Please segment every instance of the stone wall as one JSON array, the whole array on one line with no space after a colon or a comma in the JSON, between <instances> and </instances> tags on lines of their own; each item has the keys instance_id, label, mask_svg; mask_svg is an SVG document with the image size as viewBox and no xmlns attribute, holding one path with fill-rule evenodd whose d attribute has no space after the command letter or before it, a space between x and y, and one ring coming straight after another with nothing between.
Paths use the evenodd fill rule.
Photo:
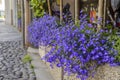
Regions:
<instances>
[{"instance_id":1,"label":"stone wall","mask_svg":"<svg viewBox=\"0 0 120 80\"><path fill-rule=\"evenodd\" d=\"M7 24L11 24L11 9L10 4L11 0L5 0L5 21Z\"/></svg>"}]
</instances>

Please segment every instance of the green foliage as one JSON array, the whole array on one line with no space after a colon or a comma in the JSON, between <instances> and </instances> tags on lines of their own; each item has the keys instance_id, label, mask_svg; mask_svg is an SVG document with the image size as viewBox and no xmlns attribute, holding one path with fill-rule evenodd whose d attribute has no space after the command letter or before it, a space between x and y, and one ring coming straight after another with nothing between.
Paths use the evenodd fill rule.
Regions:
<instances>
[{"instance_id":1,"label":"green foliage","mask_svg":"<svg viewBox=\"0 0 120 80\"><path fill-rule=\"evenodd\" d=\"M18 19L22 18L21 17L21 5L19 4L16 6L18 7L17 14Z\"/></svg>"},{"instance_id":2,"label":"green foliage","mask_svg":"<svg viewBox=\"0 0 120 80\"><path fill-rule=\"evenodd\" d=\"M113 27L111 25L107 25L107 29L110 30L111 30L112 34L111 32L109 39L111 42L114 41L114 49L118 51L118 53L116 57L116 61L119 62L120 62L120 35L116 34L118 32L118 28L110 29ZM108 35L110 34L105 34Z\"/></svg>"},{"instance_id":3,"label":"green foliage","mask_svg":"<svg viewBox=\"0 0 120 80\"><path fill-rule=\"evenodd\" d=\"M4 16L0 16L0 18L4 18Z\"/></svg>"},{"instance_id":4,"label":"green foliage","mask_svg":"<svg viewBox=\"0 0 120 80\"><path fill-rule=\"evenodd\" d=\"M31 64L30 67L32 69L34 69L34 65Z\"/></svg>"},{"instance_id":5,"label":"green foliage","mask_svg":"<svg viewBox=\"0 0 120 80\"><path fill-rule=\"evenodd\" d=\"M21 11L18 11L18 19L22 18L21 17Z\"/></svg>"},{"instance_id":6,"label":"green foliage","mask_svg":"<svg viewBox=\"0 0 120 80\"><path fill-rule=\"evenodd\" d=\"M80 25L80 20L76 20L75 26L79 27Z\"/></svg>"},{"instance_id":7,"label":"green foliage","mask_svg":"<svg viewBox=\"0 0 120 80\"><path fill-rule=\"evenodd\" d=\"M23 59L22 58L23 63L27 63L32 61L32 60L31 56L27 54L28 55L25 55ZM30 64L30 68L33 69L34 69L34 65Z\"/></svg>"},{"instance_id":8,"label":"green foliage","mask_svg":"<svg viewBox=\"0 0 120 80\"><path fill-rule=\"evenodd\" d=\"M114 48L114 49L118 51L118 55L116 57L116 61L119 62L120 62L120 36L116 35L112 34L114 35L111 35L110 39L115 41Z\"/></svg>"},{"instance_id":9,"label":"green foliage","mask_svg":"<svg viewBox=\"0 0 120 80\"><path fill-rule=\"evenodd\" d=\"M31 0L30 3L31 6L33 10L34 16L34 17L38 18L43 16L47 8L46 2L47 4L46 0Z\"/></svg>"},{"instance_id":10,"label":"green foliage","mask_svg":"<svg viewBox=\"0 0 120 80\"><path fill-rule=\"evenodd\" d=\"M22 60L24 63L31 62L32 60L31 56L27 54L27 56L26 54Z\"/></svg>"}]
</instances>

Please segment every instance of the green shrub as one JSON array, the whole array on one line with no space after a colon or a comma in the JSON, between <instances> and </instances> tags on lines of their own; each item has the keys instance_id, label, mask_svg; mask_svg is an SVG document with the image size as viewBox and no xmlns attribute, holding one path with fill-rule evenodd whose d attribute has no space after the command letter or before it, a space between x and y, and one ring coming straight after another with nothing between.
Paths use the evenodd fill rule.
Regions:
<instances>
[{"instance_id":1,"label":"green shrub","mask_svg":"<svg viewBox=\"0 0 120 80\"><path fill-rule=\"evenodd\" d=\"M34 69L34 65L31 64L30 67L32 69Z\"/></svg>"},{"instance_id":2,"label":"green shrub","mask_svg":"<svg viewBox=\"0 0 120 80\"><path fill-rule=\"evenodd\" d=\"M36 18L42 17L44 14L47 8L47 6L46 2L47 4L46 0L30 0L30 4L33 10L34 16Z\"/></svg>"},{"instance_id":3,"label":"green shrub","mask_svg":"<svg viewBox=\"0 0 120 80\"><path fill-rule=\"evenodd\" d=\"M31 62L32 60L31 56L27 54L27 56L26 54L22 60L24 63Z\"/></svg>"}]
</instances>

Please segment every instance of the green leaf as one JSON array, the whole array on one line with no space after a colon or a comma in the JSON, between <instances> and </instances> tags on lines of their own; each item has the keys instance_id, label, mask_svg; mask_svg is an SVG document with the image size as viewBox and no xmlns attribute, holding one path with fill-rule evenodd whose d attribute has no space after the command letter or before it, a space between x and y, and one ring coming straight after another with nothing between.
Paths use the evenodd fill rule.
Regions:
<instances>
[{"instance_id":1,"label":"green leaf","mask_svg":"<svg viewBox=\"0 0 120 80\"><path fill-rule=\"evenodd\" d=\"M42 17L43 16L45 11L46 11L46 5L47 7L46 3L47 5L46 0L31 0L30 2L31 8L32 8L34 13L34 17L39 18L37 17Z\"/></svg>"}]
</instances>

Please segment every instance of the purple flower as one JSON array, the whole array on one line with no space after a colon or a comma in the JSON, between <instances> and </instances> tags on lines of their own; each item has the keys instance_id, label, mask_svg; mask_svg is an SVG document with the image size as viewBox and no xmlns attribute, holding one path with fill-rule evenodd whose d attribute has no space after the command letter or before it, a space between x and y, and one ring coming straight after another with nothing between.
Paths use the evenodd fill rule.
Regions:
<instances>
[{"instance_id":1,"label":"purple flower","mask_svg":"<svg viewBox=\"0 0 120 80\"><path fill-rule=\"evenodd\" d=\"M113 48L114 43L113 41L109 41L109 35L103 35L110 33L108 30L104 30L104 29L97 32L95 28L93 28L94 25L88 22L86 18L87 18L87 15L81 14L80 17L80 22L79 26L76 26L73 21L71 25L71 22L67 22L67 24L62 25L58 25L55 17L54 17L47 15L43 16L42 18L33 20L32 24L30 25L28 29L29 33L29 41L35 46L50 46L52 47L50 51L48 51L48 52L43 59L44 59L52 65L56 64L57 67L63 67L64 65L64 71L68 74L77 74L77 78L78 77L82 80L86 80L91 74L89 73L94 73L91 71L102 65L106 63L109 64L115 63L115 56L117 55L117 51ZM99 22L101 20L100 18ZM93 65L90 64L95 64ZM92 70L90 69L92 68Z\"/></svg>"}]
</instances>

